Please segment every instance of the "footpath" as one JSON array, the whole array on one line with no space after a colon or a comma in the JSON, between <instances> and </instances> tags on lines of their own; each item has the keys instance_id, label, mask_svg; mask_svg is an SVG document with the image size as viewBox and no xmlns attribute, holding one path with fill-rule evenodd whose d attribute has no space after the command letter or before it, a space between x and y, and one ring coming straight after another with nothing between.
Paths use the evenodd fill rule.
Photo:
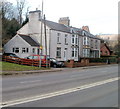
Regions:
<instances>
[{"instance_id":1,"label":"footpath","mask_svg":"<svg viewBox=\"0 0 120 109\"><path fill-rule=\"evenodd\" d=\"M119 64L108 64L106 65L92 66L79 67L71 68L65 68L67 67L63 68L53 68L46 70L37 70L23 71L1 71L5 74L3 75L15 75L28 74L42 73L47 72L58 72L65 71L78 70L89 69L102 67L115 66Z\"/></svg>"}]
</instances>

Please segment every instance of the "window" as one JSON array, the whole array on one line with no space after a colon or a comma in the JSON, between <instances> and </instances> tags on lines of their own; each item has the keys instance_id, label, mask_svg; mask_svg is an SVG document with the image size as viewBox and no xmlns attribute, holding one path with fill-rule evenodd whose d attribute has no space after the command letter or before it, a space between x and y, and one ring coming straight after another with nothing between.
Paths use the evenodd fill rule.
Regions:
<instances>
[{"instance_id":1,"label":"window","mask_svg":"<svg viewBox=\"0 0 120 109\"><path fill-rule=\"evenodd\" d=\"M61 42L60 41L60 37L58 35L57 39L57 43Z\"/></svg>"},{"instance_id":2,"label":"window","mask_svg":"<svg viewBox=\"0 0 120 109\"><path fill-rule=\"evenodd\" d=\"M75 40L75 44L78 44L78 37L76 36Z\"/></svg>"},{"instance_id":3,"label":"window","mask_svg":"<svg viewBox=\"0 0 120 109\"><path fill-rule=\"evenodd\" d=\"M60 36L60 33L57 33L57 36Z\"/></svg>"},{"instance_id":4,"label":"window","mask_svg":"<svg viewBox=\"0 0 120 109\"><path fill-rule=\"evenodd\" d=\"M19 48L17 47L18 48L13 48L13 52L15 53L19 53Z\"/></svg>"},{"instance_id":5,"label":"window","mask_svg":"<svg viewBox=\"0 0 120 109\"><path fill-rule=\"evenodd\" d=\"M40 54L40 50L38 48L37 50L37 54L39 55Z\"/></svg>"},{"instance_id":6,"label":"window","mask_svg":"<svg viewBox=\"0 0 120 109\"><path fill-rule=\"evenodd\" d=\"M33 48L32 52L35 53L35 48Z\"/></svg>"},{"instance_id":7,"label":"window","mask_svg":"<svg viewBox=\"0 0 120 109\"><path fill-rule=\"evenodd\" d=\"M88 49L83 49L83 57L89 57L90 55L90 50Z\"/></svg>"},{"instance_id":8,"label":"window","mask_svg":"<svg viewBox=\"0 0 120 109\"><path fill-rule=\"evenodd\" d=\"M33 59L33 56L28 56L27 59Z\"/></svg>"},{"instance_id":9,"label":"window","mask_svg":"<svg viewBox=\"0 0 120 109\"><path fill-rule=\"evenodd\" d=\"M83 40L83 45L86 45L86 37L84 37Z\"/></svg>"},{"instance_id":10,"label":"window","mask_svg":"<svg viewBox=\"0 0 120 109\"><path fill-rule=\"evenodd\" d=\"M33 56L33 59L38 59L38 56Z\"/></svg>"},{"instance_id":11,"label":"window","mask_svg":"<svg viewBox=\"0 0 120 109\"><path fill-rule=\"evenodd\" d=\"M72 57L77 57L78 55L78 48L72 48Z\"/></svg>"},{"instance_id":12,"label":"window","mask_svg":"<svg viewBox=\"0 0 120 109\"><path fill-rule=\"evenodd\" d=\"M59 58L61 58L61 48L59 47L57 47L56 57Z\"/></svg>"},{"instance_id":13,"label":"window","mask_svg":"<svg viewBox=\"0 0 120 109\"><path fill-rule=\"evenodd\" d=\"M106 54L109 52L105 51L105 55Z\"/></svg>"},{"instance_id":14,"label":"window","mask_svg":"<svg viewBox=\"0 0 120 109\"><path fill-rule=\"evenodd\" d=\"M57 43L60 44L60 33L57 33Z\"/></svg>"},{"instance_id":15,"label":"window","mask_svg":"<svg viewBox=\"0 0 120 109\"><path fill-rule=\"evenodd\" d=\"M74 48L72 48L72 57L74 57Z\"/></svg>"},{"instance_id":16,"label":"window","mask_svg":"<svg viewBox=\"0 0 120 109\"><path fill-rule=\"evenodd\" d=\"M74 44L75 43L74 36L73 34L72 36L72 44Z\"/></svg>"},{"instance_id":17,"label":"window","mask_svg":"<svg viewBox=\"0 0 120 109\"><path fill-rule=\"evenodd\" d=\"M65 34L65 44L67 44L67 34Z\"/></svg>"},{"instance_id":18,"label":"window","mask_svg":"<svg viewBox=\"0 0 120 109\"><path fill-rule=\"evenodd\" d=\"M28 53L28 48L22 48L22 53Z\"/></svg>"}]
</instances>

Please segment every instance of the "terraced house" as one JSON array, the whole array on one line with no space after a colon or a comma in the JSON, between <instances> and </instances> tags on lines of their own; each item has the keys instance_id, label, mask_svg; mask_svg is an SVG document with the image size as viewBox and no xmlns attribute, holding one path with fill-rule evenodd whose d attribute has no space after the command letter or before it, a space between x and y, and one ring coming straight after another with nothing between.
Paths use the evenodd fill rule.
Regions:
<instances>
[{"instance_id":1,"label":"terraced house","mask_svg":"<svg viewBox=\"0 0 120 109\"><path fill-rule=\"evenodd\" d=\"M31 11L29 14L29 22L22 27L17 33L9 42L5 44L4 49L5 52L10 53L14 53L19 56L23 58L29 56L27 55L35 54L39 54L46 55L46 48L47 50L47 56L48 54L51 58L55 58L60 61L64 61L72 59L74 59L74 61L79 61L81 57L82 58L89 58L91 57L96 58L100 57L100 39L90 33L88 28L87 27L83 27L82 29L70 26L70 21L69 17L60 18L58 23L52 21L44 20L41 17L41 11L39 10L35 10L37 11ZM46 39L45 41L45 37L46 35ZM40 50L40 46L42 47ZM44 28L45 26L45 30Z\"/></svg>"}]
</instances>

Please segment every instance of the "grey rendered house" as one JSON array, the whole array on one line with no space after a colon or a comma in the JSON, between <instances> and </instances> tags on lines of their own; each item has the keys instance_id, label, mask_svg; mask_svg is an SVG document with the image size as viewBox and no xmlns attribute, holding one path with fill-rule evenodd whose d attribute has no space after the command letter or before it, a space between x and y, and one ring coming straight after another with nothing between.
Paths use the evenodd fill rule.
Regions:
<instances>
[{"instance_id":1,"label":"grey rendered house","mask_svg":"<svg viewBox=\"0 0 120 109\"><path fill-rule=\"evenodd\" d=\"M55 58L60 61L64 61L72 59L75 61L77 61L81 58L86 57L92 57L97 58L95 57L100 57L100 39L86 31L82 29L73 27L70 26L70 21L68 17L64 17L66 18L60 18L59 23L58 23L51 21L45 20L46 27L47 47L47 56L48 54L51 58ZM8 53L14 53L19 56L23 58L28 56L32 54L39 54L46 55L45 50L45 37L44 26L44 22L45 21L41 20L41 11L37 10L35 11L31 11L29 14L29 22L25 25L19 30L18 29L17 35L12 38L4 47L4 51ZM16 49L19 49L19 52L16 52ZM42 50L41 51L40 46L42 46ZM23 52L24 50L25 48L25 52Z\"/></svg>"}]
</instances>

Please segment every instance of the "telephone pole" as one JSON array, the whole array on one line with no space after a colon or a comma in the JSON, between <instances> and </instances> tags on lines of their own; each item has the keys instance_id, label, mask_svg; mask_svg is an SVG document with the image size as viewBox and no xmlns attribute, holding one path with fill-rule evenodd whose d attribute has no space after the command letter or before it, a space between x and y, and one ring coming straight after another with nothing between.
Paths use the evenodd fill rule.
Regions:
<instances>
[{"instance_id":1,"label":"telephone pole","mask_svg":"<svg viewBox=\"0 0 120 109\"><path fill-rule=\"evenodd\" d=\"M43 50L42 41L42 37L43 25L43 21L42 23L43 19L43 0L42 0L42 4L41 15L41 19L40 17L41 23L41 29L40 42L40 57L42 54L42 48ZM41 63L41 59L40 58L39 67L41 67L42 61Z\"/></svg>"},{"instance_id":2,"label":"telephone pole","mask_svg":"<svg viewBox=\"0 0 120 109\"><path fill-rule=\"evenodd\" d=\"M46 67L48 67L47 54L47 41L46 28L46 22L45 13L44 15L44 28L45 40L45 49L46 61Z\"/></svg>"}]
</instances>

